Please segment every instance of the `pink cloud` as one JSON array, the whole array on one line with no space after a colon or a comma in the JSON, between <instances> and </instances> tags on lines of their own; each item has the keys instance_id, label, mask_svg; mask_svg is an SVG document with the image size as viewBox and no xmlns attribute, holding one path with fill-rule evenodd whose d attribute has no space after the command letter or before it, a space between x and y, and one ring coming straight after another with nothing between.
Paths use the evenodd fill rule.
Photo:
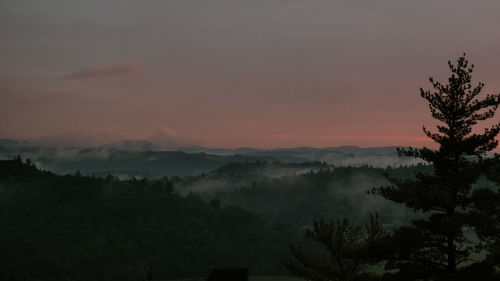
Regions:
<instances>
[{"instance_id":1,"label":"pink cloud","mask_svg":"<svg viewBox=\"0 0 500 281\"><path fill-rule=\"evenodd\" d=\"M147 70L146 66L140 62L136 60L128 60L114 66L105 66L101 64L95 63L87 66L82 69L64 76L63 78L76 79L86 79L105 78L114 76L131 75L135 75L140 74Z\"/></svg>"}]
</instances>

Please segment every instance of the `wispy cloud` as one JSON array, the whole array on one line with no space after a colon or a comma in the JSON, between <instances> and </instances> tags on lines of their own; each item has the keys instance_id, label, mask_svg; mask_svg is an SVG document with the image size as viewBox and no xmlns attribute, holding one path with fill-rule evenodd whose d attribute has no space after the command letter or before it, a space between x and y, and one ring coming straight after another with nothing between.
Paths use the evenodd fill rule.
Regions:
<instances>
[{"instance_id":1,"label":"wispy cloud","mask_svg":"<svg viewBox=\"0 0 500 281\"><path fill-rule=\"evenodd\" d=\"M127 60L116 65L108 66L98 63L91 64L87 66L82 69L64 76L63 78L74 79L91 79L106 78L115 76L130 75L135 75L140 74L147 70L147 67L142 63L136 60Z\"/></svg>"}]
</instances>

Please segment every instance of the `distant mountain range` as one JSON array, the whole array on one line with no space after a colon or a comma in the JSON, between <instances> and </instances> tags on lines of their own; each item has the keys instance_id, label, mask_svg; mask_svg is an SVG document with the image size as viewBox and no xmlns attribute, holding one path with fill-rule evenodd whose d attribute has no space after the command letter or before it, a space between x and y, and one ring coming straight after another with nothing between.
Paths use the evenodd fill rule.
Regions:
<instances>
[{"instance_id":1,"label":"distant mountain range","mask_svg":"<svg viewBox=\"0 0 500 281\"><path fill-rule=\"evenodd\" d=\"M363 148L352 146L321 148L302 147L292 148L264 149L246 148L230 149L208 148L197 146L192 146L165 150L148 141L121 141L93 147L73 146L60 146L41 144L34 141L0 139L0 159L8 159L19 155L23 158L29 158L42 168L61 174L79 172L86 174L93 174L97 176L103 176L109 174L126 177L152 177L197 175L209 172L229 163L235 163L265 161L277 161L287 163L320 162L335 166L357 166L366 165L378 167L409 165L419 163L418 159L397 156L396 147L385 147Z\"/></svg>"}]
</instances>

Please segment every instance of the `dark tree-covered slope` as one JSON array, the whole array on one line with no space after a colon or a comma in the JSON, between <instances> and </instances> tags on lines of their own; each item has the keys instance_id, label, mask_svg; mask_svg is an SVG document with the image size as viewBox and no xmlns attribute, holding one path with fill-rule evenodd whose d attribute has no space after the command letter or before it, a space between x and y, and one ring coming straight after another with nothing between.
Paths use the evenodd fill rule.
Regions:
<instances>
[{"instance_id":1,"label":"dark tree-covered slope","mask_svg":"<svg viewBox=\"0 0 500 281\"><path fill-rule=\"evenodd\" d=\"M216 200L208 204L194 195L183 197L176 193L167 179L151 181L133 179L122 182L113 177L101 178L86 177L78 174L61 176L39 170L32 163L15 160L0 161L0 249L0 279L5 279L11 274L29 280L142 280L144 266L152 264L155 277L160 279L199 276L206 276L212 268L224 266L249 266L251 274L284 274L280 260L287 255L288 244L301 239L297 229L282 225L271 225L254 214L235 207L221 207Z\"/></svg>"}]
</instances>

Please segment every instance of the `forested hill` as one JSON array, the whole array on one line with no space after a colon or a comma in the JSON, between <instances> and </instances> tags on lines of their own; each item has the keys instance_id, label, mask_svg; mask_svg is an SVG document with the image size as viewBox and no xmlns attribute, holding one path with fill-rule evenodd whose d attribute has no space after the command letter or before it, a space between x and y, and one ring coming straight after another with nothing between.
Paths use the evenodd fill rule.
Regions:
<instances>
[{"instance_id":1,"label":"forested hill","mask_svg":"<svg viewBox=\"0 0 500 281\"><path fill-rule=\"evenodd\" d=\"M10 275L34 280L143 280L145 266L152 263L155 278L161 279L206 276L212 268L226 266L249 266L251 274L285 274L280 259L288 255L288 244L297 242L302 236L299 230L290 226L269 224L253 213L234 207L224 207L217 201L205 203L195 195L182 196L176 193L167 179L151 181L134 179L123 181L113 177L99 178L76 175L61 176L39 170L31 163L17 159L0 161L0 250L0 279L5 280Z\"/></svg>"},{"instance_id":2,"label":"forested hill","mask_svg":"<svg viewBox=\"0 0 500 281\"><path fill-rule=\"evenodd\" d=\"M205 175L194 177L177 178L173 179L174 188L183 194L195 191L207 201L216 198L226 205L234 205L260 214L269 221L293 224L300 226L310 226L313 220L321 218L330 219L342 219L346 216L353 221L361 223L365 221L369 214L377 212L381 215L381 222L391 227L395 224L402 224L415 218L415 214L406 210L402 205L365 193L374 187L391 184L383 174L388 174L392 177L401 178L413 178L417 172L432 172L432 167L420 164L413 166L381 169L367 166L353 167L335 167L319 162L289 163L272 162L255 162L251 163L231 163Z\"/></svg>"}]
</instances>

